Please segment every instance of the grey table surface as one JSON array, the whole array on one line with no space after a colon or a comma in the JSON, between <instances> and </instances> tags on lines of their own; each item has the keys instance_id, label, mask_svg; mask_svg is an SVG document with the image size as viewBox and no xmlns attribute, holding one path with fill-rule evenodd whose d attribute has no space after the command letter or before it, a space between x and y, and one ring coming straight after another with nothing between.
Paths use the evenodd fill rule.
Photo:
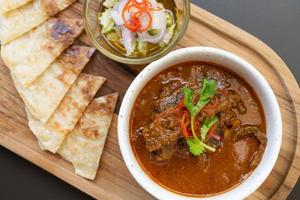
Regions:
<instances>
[{"instance_id":1,"label":"grey table surface","mask_svg":"<svg viewBox=\"0 0 300 200\"><path fill-rule=\"evenodd\" d=\"M193 3L238 26L259 38L276 51L287 64L299 83L300 79L300 25L300 0L193 0ZM60 199L90 199L92 198L50 174L0 146L0 199L41 199L45 200ZM300 184L299 181L287 199L291 200L300 199Z\"/></svg>"}]
</instances>

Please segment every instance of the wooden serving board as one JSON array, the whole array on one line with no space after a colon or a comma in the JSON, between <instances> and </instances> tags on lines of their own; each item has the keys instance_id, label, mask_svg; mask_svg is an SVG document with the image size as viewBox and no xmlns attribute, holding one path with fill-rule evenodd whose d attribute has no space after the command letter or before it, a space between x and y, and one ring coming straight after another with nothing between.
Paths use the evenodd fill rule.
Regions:
<instances>
[{"instance_id":1,"label":"wooden serving board","mask_svg":"<svg viewBox=\"0 0 300 200\"><path fill-rule=\"evenodd\" d=\"M300 95L299 88L293 76L283 61L266 45L259 40L244 31L198 7L192 5L190 23L187 31L177 48L192 46L208 46L220 48L234 53L247 60L259 70L269 82L274 90L281 109L283 124L283 140L279 158L271 174L262 186L247 199L285 199L295 184L300 174L300 141L299 137L300 121ZM0 144L10 150L30 161L47 171L84 192L98 199L128 199L133 200L154 199L137 184L128 171L121 157L117 137L117 115L115 115L105 147L96 180L89 181L79 177L74 174L72 166L58 156L40 150L35 138L28 129L24 106L15 89L7 69L0 60ZM84 71L88 73L105 76L108 80L97 96L117 91L121 94L118 104L119 108L124 93L135 76L134 72L125 66L109 59L97 52ZM81 17L82 9L82 2L77 2L60 15L68 17ZM80 37L78 43L91 45L88 38L85 34Z\"/></svg>"}]
</instances>

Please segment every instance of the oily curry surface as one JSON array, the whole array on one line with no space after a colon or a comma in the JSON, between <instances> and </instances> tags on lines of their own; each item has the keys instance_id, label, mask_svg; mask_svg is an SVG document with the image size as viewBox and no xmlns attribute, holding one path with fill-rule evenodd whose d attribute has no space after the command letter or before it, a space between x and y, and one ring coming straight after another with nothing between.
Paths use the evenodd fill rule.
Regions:
<instances>
[{"instance_id":1,"label":"oily curry surface","mask_svg":"<svg viewBox=\"0 0 300 200\"><path fill-rule=\"evenodd\" d=\"M237 185L247 178L260 162L267 140L265 134L265 119L261 105L253 90L243 79L219 66L209 63L189 62L170 67L153 78L143 89L137 99L131 117L131 125L130 136L131 144L136 156L144 170L150 177L163 186L178 193L189 195L204 196L217 194L225 191ZM216 89L211 99L194 118L194 122L189 123L192 116L185 107L187 97L183 91L186 86L195 94L199 91L203 90L205 78L216 83ZM195 136L200 141L211 147L214 151L201 147L198 152L191 146L190 141L195 141ZM214 118L214 124L206 125L210 128L206 137L201 135L202 129L208 119ZM199 96L195 95L191 100L196 103L204 94L199 92ZM191 133L191 123L194 123L196 136Z\"/></svg>"}]
</instances>

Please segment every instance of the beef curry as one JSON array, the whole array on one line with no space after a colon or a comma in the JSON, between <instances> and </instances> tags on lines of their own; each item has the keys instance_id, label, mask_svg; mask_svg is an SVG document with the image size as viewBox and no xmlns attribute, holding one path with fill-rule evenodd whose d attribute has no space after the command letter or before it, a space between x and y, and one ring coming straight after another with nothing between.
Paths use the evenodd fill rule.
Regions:
<instances>
[{"instance_id":1,"label":"beef curry","mask_svg":"<svg viewBox=\"0 0 300 200\"><path fill-rule=\"evenodd\" d=\"M143 88L136 101L131 115L130 136L131 143L134 153L143 169L157 182L165 188L182 194L196 196L204 196L215 195L225 191L237 185L247 178L260 162L267 142L265 119L262 107L254 91L244 80L234 73L212 63L190 62L175 65L157 75Z\"/></svg>"}]
</instances>

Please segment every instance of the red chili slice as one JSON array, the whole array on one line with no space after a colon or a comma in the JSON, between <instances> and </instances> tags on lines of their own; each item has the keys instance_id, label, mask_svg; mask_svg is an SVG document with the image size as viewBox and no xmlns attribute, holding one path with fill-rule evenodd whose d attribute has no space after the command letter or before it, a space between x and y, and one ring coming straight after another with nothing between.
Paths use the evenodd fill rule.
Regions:
<instances>
[{"instance_id":1,"label":"red chili slice","mask_svg":"<svg viewBox=\"0 0 300 200\"><path fill-rule=\"evenodd\" d=\"M152 24L152 17L150 13L150 11L155 10L155 8L152 8L150 2L146 0L139 1L135 0L128 0L124 7L122 11L122 18L124 22L125 27L129 29L130 31L135 32L143 32L149 29L149 28ZM147 23L143 28L140 19L143 15L147 17ZM130 19L126 19L126 18L127 13L128 14L130 15Z\"/></svg>"}]
</instances>

